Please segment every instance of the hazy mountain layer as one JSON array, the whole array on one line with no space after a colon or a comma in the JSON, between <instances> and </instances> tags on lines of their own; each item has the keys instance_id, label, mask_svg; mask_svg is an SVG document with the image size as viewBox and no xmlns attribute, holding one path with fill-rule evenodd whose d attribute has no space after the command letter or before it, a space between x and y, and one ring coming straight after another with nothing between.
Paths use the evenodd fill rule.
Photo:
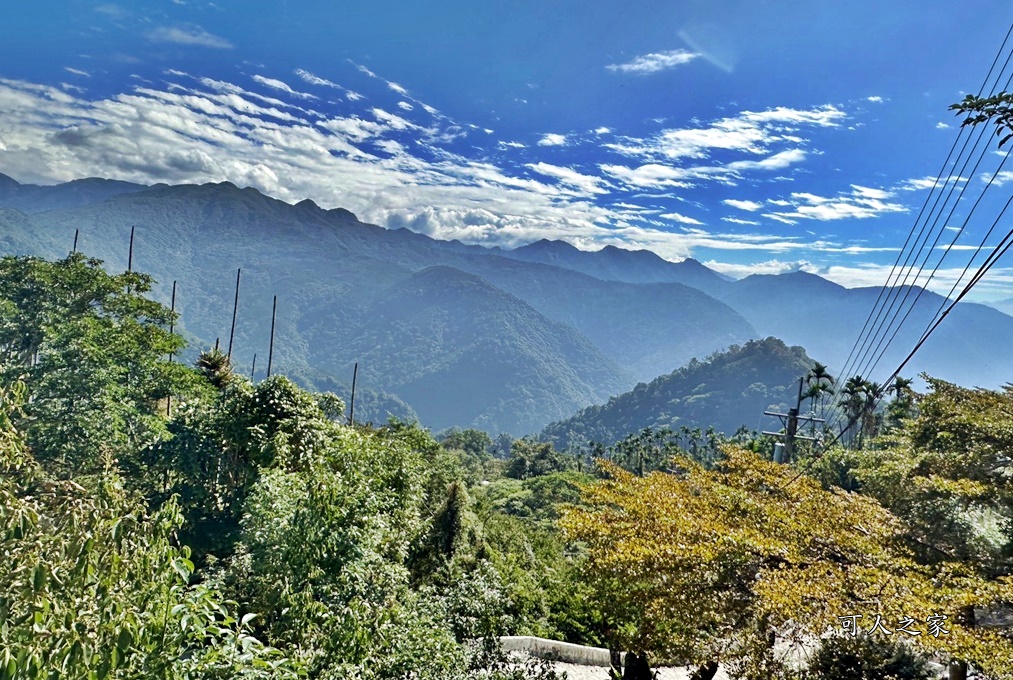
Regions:
<instances>
[{"instance_id":1,"label":"hazy mountain layer","mask_svg":"<svg viewBox=\"0 0 1013 680\"><path fill-rule=\"evenodd\" d=\"M604 250L586 253L559 241L543 241L511 251L435 240L424 235L361 223L346 209L323 210L308 200L291 205L230 184L144 187L136 184L88 179L50 187L26 186L0 175L0 250L60 257L70 249L77 228L82 251L105 260L111 269L125 269L130 226L137 226L133 267L153 274L159 283L153 294L168 304L172 280L177 280L181 329L195 347L228 342L236 269L243 269L234 359L239 370L248 371L257 352L259 376L266 367L272 296L279 298L274 367L311 385L347 393L354 362L361 361L362 418L384 420L388 412L409 416L413 406L428 424L543 425L593 401L750 338L773 335L803 346L839 371L880 289L845 289L813 275L752 276L734 283L692 260L672 264L647 251ZM1005 350L1013 329L1013 318L981 305L960 305L905 371L909 376L923 370L958 383L997 386L1013 377L1013 357ZM449 267L485 280L449 288L443 300L432 290L427 315L392 311L398 284L433 266ZM467 338L459 333L467 321L455 312L473 297L488 297L490 325L518 374L543 376L545 380L504 385L488 338ZM911 347L942 298L925 292L910 321L869 379L882 379ZM468 373L487 390L474 391L461 412L456 395L438 385L440 379ZM396 374L377 346L399 361ZM577 333L564 341L558 323ZM540 336L554 341L530 342L535 325Z\"/></svg>"}]
</instances>

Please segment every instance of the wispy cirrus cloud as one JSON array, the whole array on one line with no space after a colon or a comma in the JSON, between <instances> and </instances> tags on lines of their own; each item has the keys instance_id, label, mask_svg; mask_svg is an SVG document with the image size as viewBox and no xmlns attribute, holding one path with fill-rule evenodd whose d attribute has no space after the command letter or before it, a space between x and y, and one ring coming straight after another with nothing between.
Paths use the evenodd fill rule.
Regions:
<instances>
[{"instance_id":1,"label":"wispy cirrus cloud","mask_svg":"<svg viewBox=\"0 0 1013 680\"><path fill-rule=\"evenodd\" d=\"M71 67L64 67L64 70L74 75L85 77L91 77L91 74L89 72L79 69Z\"/></svg>"},{"instance_id":2,"label":"wispy cirrus cloud","mask_svg":"<svg viewBox=\"0 0 1013 680\"><path fill-rule=\"evenodd\" d=\"M682 224L697 226L702 226L704 223L694 218L675 212L665 213L660 215L661 218Z\"/></svg>"},{"instance_id":3,"label":"wispy cirrus cloud","mask_svg":"<svg viewBox=\"0 0 1013 680\"><path fill-rule=\"evenodd\" d=\"M270 78L260 75L253 75L252 79L258 83L265 86L285 93L296 98L310 100L316 100L320 98L312 94L295 90L285 82L276 79Z\"/></svg>"},{"instance_id":4,"label":"wispy cirrus cloud","mask_svg":"<svg viewBox=\"0 0 1013 680\"><path fill-rule=\"evenodd\" d=\"M889 201L895 194L890 191L851 184L851 191L841 193L833 197L824 197L805 192L797 192L790 194L789 198L769 202L780 207L786 207L791 209L765 213L764 216L787 224L794 224L801 220L814 220L825 221L847 219L868 219L885 213L908 212L906 205Z\"/></svg>"},{"instance_id":5,"label":"wispy cirrus cloud","mask_svg":"<svg viewBox=\"0 0 1013 680\"><path fill-rule=\"evenodd\" d=\"M601 169L607 174L634 188L689 188L697 181L705 180L733 184L747 173L754 171L773 171L785 169L804 160L806 152L800 149L789 149L758 160L743 160L722 164L702 166L677 167L658 164L647 164L634 168L618 165L602 165Z\"/></svg>"},{"instance_id":6,"label":"wispy cirrus cloud","mask_svg":"<svg viewBox=\"0 0 1013 680\"><path fill-rule=\"evenodd\" d=\"M305 82L312 85L331 88L343 92L345 97L350 101L358 101L364 98L364 96L328 79L320 77L310 72L303 69L297 69L293 72Z\"/></svg>"},{"instance_id":7,"label":"wispy cirrus cloud","mask_svg":"<svg viewBox=\"0 0 1013 680\"><path fill-rule=\"evenodd\" d=\"M525 165L540 174L557 179L561 183L576 188L588 195L609 193L606 184L602 178L583 174L572 169L541 162Z\"/></svg>"},{"instance_id":8,"label":"wispy cirrus cloud","mask_svg":"<svg viewBox=\"0 0 1013 680\"><path fill-rule=\"evenodd\" d=\"M848 115L831 104L810 109L779 107L760 112L744 111L736 116L723 118L703 127L667 129L647 138L620 137L618 141L604 146L622 155L671 161L687 158L705 158L718 151L729 151L758 155L767 153L772 146L783 143L798 144L805 141L794 133L805 127L829 128L839 126Z\"/></svg>"},{"instance_id":9,"label":"wispy cirrus cloud","mask_svg":"<svg viewBox=\"0 0 1013 680\"><path fill-rule=\"evenodd\" d=\"M627 62L607 65L605 69L615 72L638 75L647 75L674 68L681 65L686 64L700 57L699 54L682 49L677 49L646 54L638 56Z\"/></svg>"},{"instance_id":10,"label":"wispy cirrus cloud","mask_svg":"<svg viewBox=\"0 0 1013 680\"><path fill-rule=\"evenodd\" d=\"M202 47L214 49L231 49L235 46L227 39L210 33L199 26L163 26L150 31L147 35L152 42L171 43L181 45Z\"/></svg>"}]
</instances>

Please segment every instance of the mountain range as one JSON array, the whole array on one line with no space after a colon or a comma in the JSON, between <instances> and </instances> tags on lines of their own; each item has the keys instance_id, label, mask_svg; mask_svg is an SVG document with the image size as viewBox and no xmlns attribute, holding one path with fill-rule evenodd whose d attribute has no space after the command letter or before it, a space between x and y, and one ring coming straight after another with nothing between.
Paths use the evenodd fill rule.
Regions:
<instances>
[{"instance_id":1,"label":"mountain range","mask_svg":"<svg viewBox=\"0 0 1013 680\"><path fill-rule=\"evenodd\" d=\"M152 294L168 305L172 282L177 281L181 331L194 351L228 339L237 269L242 269L234 356L237 369L249 373L256 352L259 378L265 368L273 297L279 298L274 366L308 386L347 395L354 364L359 363L356 416L381 422L389 415L416 417L435 430L457 425L516 435L531 433L714 352L773 335L835 368L843 364L880 288L847 289L814 275L798 273L730 280L694 260L672 263L647 250L629 251L611 247L588 253L561 241L540 241L512 250L442 241L403 229L391 230L361 222L349 210L321 208L308 199L292 205L229 183L149 186L92 178L50 186L26 185L0 174L0 253L61 257L70 250L79 229L78 248L116 270L126 269L130 229L136 227L133 268L150 273L159 282ZM1013 318L984 305L960 304L904 373L922 371L962 384L997 386L1013 376L1013 358L1004 351L1013 329ZM923 291L908 327L897 336L876 372L887 371L916 341L926 316L944 299Z\"/></svg>"}]
</instances>

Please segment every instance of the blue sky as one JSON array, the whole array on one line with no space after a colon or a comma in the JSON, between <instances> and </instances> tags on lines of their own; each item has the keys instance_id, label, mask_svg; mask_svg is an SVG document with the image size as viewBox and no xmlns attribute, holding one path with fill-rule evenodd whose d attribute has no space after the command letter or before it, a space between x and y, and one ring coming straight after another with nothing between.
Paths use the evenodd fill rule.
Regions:
<instances>
[{"instance_id":1,"label":"blue sky","mask_svg":"<svg viewBox=\"0 0 1013 680\"><path fill-rule=\"evenodd\" d=\"M690 255L731 276L805 269L847 285L881 284L926 197L925 178L934 178L958 132L948 106L979 86L1013 18L1005 2L850 1L846 3L747 0L658 2L381 2L152 0L121 2L43 0L23 5L0 25L0 171L26 182L50 183L88 176L171 183L230 180L291 202L309 197L324 207L346 206L366 221L469 242L512 247L543 238L563 238L586 250L609 245L652 249L673 261ZM950 221L959 240L932 286L943 290L963 265L961 248L990 226L992 216L963 225L960 209ZM979 297L1013 297L1013 271L1000 269L980 286ZM972 189L1003 160L996 152L965 182Z\"/></svg>"}]
</instances>

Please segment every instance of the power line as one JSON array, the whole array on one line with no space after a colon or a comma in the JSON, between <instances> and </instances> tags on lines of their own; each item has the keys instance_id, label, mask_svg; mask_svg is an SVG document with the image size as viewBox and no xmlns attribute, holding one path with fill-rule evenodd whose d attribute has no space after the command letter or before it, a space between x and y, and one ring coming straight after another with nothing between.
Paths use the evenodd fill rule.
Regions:
<instances>
[{"instance_id":1,"label":"power line","mask_svg":"<svg viewBox=\"0 0 1013 680\"><path fill-rule=\"evenodd\" d=\"M951 158L960 141L965 125L962 125L942 167L888 275L886 285L881 289L845 362L841 374L842 378L857 368L861 374L876 368L896 338L930 282L935 277L947 255L962 233L978 205L998 174L997 169L968 214L963 226L942 254L908 308L903 312L913 289L920 280L932 253L937 247L943 232L939 222L978 146L985 132L983 128L956 177L952 175L973 137L973 133L966 138L956 160L950 165ZM979 90L979 98L985 90L1013 32L1013 24L1011 24ZM843 407L839 400L841 387L834 392L835 401L832 411L834 415L833 426L837 426L842 418ZM951 291L955 290L993 231L997 221L978 247ZM939 231L917 269L910 286L906 287L915 269L911 263L918 264L918 254L924 251L932 233ZM914 242L915 246L908 253L908 247L930 201L933 205ZM999 84L1013 56L1011 51L996 76L992 88L993 92ZM951 219L968 186L966 180L942 226ZM937 311L929 321L929 327L915 347L920 347L938 324L932 324L941 312ZM834 443L855 424L853 417L834 439ZM986 143L971 173L975 174L988 148ZM893 380L914 353L913 351L899 369L887 381ZM949 166L950 170L940 186L944 169ZM894 325L901 313L905 314L898 325ZM936 210L944 194L945 198L937 214ZM1013 79L1012 74L1006 84L1007 90ZM925 234L931 220L933 226ZM945 297L940 309L947 304ZM987 268L978 272L982 276ZM942 314L947 314L953 305ZM979 275L973 282L981 280Z\"/></svg>"},{"instance_id":2,"label":"power line","mask_svg":"<svg viewBox=\"0 0 1013 680\"><path fill-rule=\"evenodd\" d=\"M888 289L892 290L890 283L893 278L895 272L897 272L900 261L921 218L935 191L939 181L950 162L953 152L956 148L963 133L964 128L962 127L959 132L957 137L954 141L926 199L921 208L895 261L887 278L887 282L885 287L881 289L879 295L862 328L844 364L846 368L850 363L854 354L861 345L863 337L874 314L882 299L883 293ZM988 72L983 80L978 92L978 96L981 96L999 61L1013 32L1013 24L1011 24L990 67ZM1003 71L1009 62L1009 56L1003 68ZM897 280L900 278L898 273ZM952 172L948 174L952 176Z\"/></svg>"}]
</instances>

